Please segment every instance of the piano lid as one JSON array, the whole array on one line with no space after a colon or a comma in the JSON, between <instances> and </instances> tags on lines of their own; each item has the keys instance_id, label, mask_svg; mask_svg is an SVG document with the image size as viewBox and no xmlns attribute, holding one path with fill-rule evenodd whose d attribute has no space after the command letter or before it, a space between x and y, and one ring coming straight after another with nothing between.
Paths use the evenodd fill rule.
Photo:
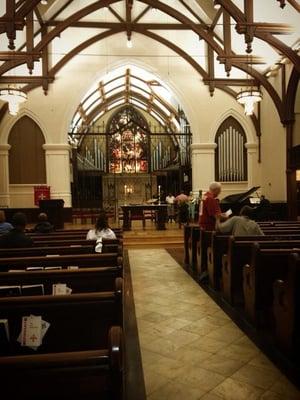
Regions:
<instances>
[{"instance_id":1,"label":"piano lid","mask_svg":"<svg viewBox=\"0 0 300 400\"><path fill-rule=\"evenodd\" d=\"M243 193L240 193L227 196L221 200L221 203L241 203L247 199L251 194L257 191L260 187L261 186L257 186L253 187L249 190Z\"/></svg>"}]
</instances>

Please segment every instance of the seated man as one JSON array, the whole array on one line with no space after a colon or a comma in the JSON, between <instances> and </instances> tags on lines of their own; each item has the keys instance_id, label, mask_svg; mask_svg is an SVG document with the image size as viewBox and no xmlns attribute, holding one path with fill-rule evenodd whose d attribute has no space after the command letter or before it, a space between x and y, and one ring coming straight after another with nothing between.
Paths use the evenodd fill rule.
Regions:
<instances>
[{"instance_id":1,"label":"seated man","mask_svg":"<svg viewBox=\"0 0 300 400\"><path fill-rule=\"evenodd\" d=\"M8 232L13 229L13 227L10 223L6 222L5 214L4 211L0 210L0 235L4 234Z\"/></svg>"},{"instance_id":2,"label":"seated man","mask_svg":"<svg viewBox=\"0 0 300 400\"><path fill-rule=\"evenodd\" d=\"M48 217L46 213L40 213L38 216L38 221L39 221L35 227L33 229L34 232L43 233L49 233L53 231L54 229L53 225L48 221Z\"/></svg>"},{"instance_id":3,"label":"seated man","mask_svg":"<svg viewBox=\"0 0 300 400\"><path fill-rule=\"evenodd\" d=\"M223 233L227 233L231 234L235 236L253 236L260 235L258 236L264 235L262 231L258 225L255 221L251 219L253 213L253 209L248 206L244 206L240 212L240 216L234 216L230 218L226 221L222 223L218 217L216 220L216 231Z\"/></svg>"},{"instance_id":4,"label":"seated man","mask_svg":"<svg viewBox=\"0 0 300 400\"><path fill-rule=\"evenodd\" d=\"M4 235L0 236L0 248L16 248L31 247L33 244L33 240L24 233L26 225L26 218L25 214L19 212L13 215L12 221L13 229Z\"/></svg>"}]
</instances>

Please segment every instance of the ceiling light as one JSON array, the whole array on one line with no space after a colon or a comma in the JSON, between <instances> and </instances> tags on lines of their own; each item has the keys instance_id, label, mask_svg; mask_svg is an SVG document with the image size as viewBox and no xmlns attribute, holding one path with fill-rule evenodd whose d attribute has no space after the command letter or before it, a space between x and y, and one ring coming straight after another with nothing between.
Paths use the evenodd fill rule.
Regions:
<instances>
[{"instance_id":1,"label":"ceiling light","mask_svg":"<svg viewBox=\"0 0 300 400\"><path fill-rule=\"evenodd\" d=\"M254 107L255 103L260 102L262 99L262 94L260 90L254 89L250 89L242 90L237 96L236 98L239 103L243 105L244 105L244 110L246 115L252 115L254 111Z\"/></svg>"},{"instance_id":2,"label":"ceiling light","mask_svg":"<svg viewBox=\"0 0 300 400\"><path fill-rule=\"evenodd\" d=\"M221 5L219 4L217 0L214 0L213 5L213 6L216 10L220 9Z\"/></svg>"},{"instance_id":3,"label":"ceiling light","mask_svg":"<svg viewBox=\"0 0 300 400\"><path fill-rule=\"evenodd\" d=\"M44 5L48 5L48 0L41 0L41 4Z\"/></svg>"},{"instance_id":4,"label":"ceiling light","mask_svg":"<svg viewBox=\"0 0 300 400\"><path fill-rule=\"evenodd\" d=\"M12 115L17 115L19 108L20 104L26 101L27 99L27 94L23 91L19 89L8 87L9 88L0 89L0 99L6 102L8 102L9 109L9 113Z\"/></svg>"},{"instance_id":5,"label":"ceiling light","mask_svg":"<svg viewBox=\"0 0 300 400\"><path fill-rule=\"evenodd\" d=\"M132 40L131 39L127 39L127 45L126 43L127 47L128 48L132 48L133 47Z\"/></svg>"}]
</instances>

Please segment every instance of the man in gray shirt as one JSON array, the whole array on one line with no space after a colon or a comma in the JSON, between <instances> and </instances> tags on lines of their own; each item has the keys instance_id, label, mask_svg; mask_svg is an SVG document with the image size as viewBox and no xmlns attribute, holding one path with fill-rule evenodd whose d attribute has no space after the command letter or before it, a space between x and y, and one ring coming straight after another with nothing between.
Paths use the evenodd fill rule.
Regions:
<instances>
[{"instance_id":1,"label":"man in gray shirt","mask_svg":"<svg viewBox=\"0 0 300 400\"><path fill-rule=\"evenodd\" d=\"M248 206L244 206L240 212L240 216L234 216L230 218L224 222L220 222L220 218L217 218L216 223L216 231L223 233L227 233L231 234L235 236L249 236L264 235L258 224L254 220L250 219L253 212L252 208Z\"/></svg>"}]
</instances>

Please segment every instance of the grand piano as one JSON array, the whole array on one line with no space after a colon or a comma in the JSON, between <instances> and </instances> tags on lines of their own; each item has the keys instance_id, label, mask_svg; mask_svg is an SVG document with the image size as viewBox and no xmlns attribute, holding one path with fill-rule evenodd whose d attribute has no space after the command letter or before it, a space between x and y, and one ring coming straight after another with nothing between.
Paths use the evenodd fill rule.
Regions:
<instances>
[{"instance_id":1,"label":"grand piano","mask_svg":"<svg viewBox=\"0 0 300 400\"><path fill-rule=\"evenodd\" d=\"M265 201L264 204L260 202L259 196L256 192L256 197L251 197L261 186L255 186L245 192L240 193L227 196L220 201L220 205L222 212L226 212L227 210L231 209L234 215L238 215L240 211L243 206L247 205L254 208L254 212L253 217L256 220L262 220L266 219L273 220L287 220L287 203L283 201ZM263 211L263 207L265 208Z\"/></svg>"}]
</instances>

